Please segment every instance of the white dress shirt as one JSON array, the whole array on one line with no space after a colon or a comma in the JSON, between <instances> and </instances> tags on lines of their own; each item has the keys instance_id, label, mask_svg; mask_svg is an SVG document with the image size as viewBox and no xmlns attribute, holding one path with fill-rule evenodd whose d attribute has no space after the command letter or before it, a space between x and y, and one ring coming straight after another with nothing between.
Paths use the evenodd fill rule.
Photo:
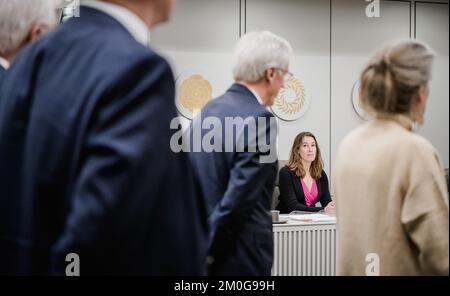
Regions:
<instances>
[{"instance_id":1,"label":"white dress shirt","mask_svg":"<svg viewBox=\"0 0 450 296\"><path fill-rule=\"evenodd\" d=\"M2 57L0 55L0 66L2 66L5 70L9 70L8 69L10 66L10 62Z\"/></svg>"},{"instance_id":2,"label":"white dress shirt","mask_svg":"<svg viewBox=\"0 0 450 296\"><path fill-rule=\"evenodd\" d=\"M274 114L271 109L271 108L267 106L263 103L261 98L260 97L257 93L257 92L252 89L248 87L247 87L250 92L254 95L259 103L266 108L266 110L273 114ZM278 150L279 137L277 131L276 137L275 140L276 142L277 152ZM275 123L277 128L276 130L278 131L279 129L279 123L277 118L275 115Z\"/></svg>"},{"instance_id":3,"label":"white dress shirt","mask_svg":"<svg viewBox=\"0 0 450 296\"><path fill-rule=\"evenodd\" d=\"M149 36L150 38L149 30L146 24L134 13L128 9L122 6L112 3L95 0L82 0L81 5L102 11L112 17L127 29L132 36L140 43L146 46L150 45L149 44Z\"/></svg>"}]
</instances>

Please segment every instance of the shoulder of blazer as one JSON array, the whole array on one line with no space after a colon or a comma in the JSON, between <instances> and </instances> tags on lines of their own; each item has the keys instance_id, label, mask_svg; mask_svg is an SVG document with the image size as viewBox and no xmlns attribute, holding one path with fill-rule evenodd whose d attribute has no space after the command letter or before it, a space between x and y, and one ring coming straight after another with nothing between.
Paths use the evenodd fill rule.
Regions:
<instances>
[{"instance_id":1,"label":"shoulder of blazer","mask_svg":"<svg viewBox=\"0 0 450 296\"><path fill-rule=\"evenodd\" d=\"M322 183L326 183L327 187L328 185L328 179L327 175L323 169L321 175L317 180L317 182L321 183L322 185Z\"/></svg>"},{"instance_id":2,"label":"shoulder of blazer","mask_svg":"<svg viewBox=\"0 0 450 296\"><path fill-rule=\"evenodd\" d=\"M280 174L282 173L286 174L284 173L289 173L291 176L293 173L287 165L283 166L280 170Z\"/></svg>"},{"instance_id":3,"label":"shoulder of blazer","mask_svg":"<svg viewBox=\"0 0 450 296\"><path fill-rule=\"evenodd\" d=\"M286 176L290 176L289 177L292 181L293 183L295 179L298 178L294 171L293 171L286 165L280 170L280 174L282 174Z\"/></svg>"}]
</instances>

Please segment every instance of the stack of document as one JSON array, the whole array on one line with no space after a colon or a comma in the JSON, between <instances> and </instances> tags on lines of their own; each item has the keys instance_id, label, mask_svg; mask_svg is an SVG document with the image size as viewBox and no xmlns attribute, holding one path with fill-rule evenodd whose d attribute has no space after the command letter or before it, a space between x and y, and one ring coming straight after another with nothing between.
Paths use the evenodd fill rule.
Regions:
<instances>
[{"instance_id":1,"label":"stack of document","mask_svg":"<svg viewBox=\"0 0 450 296\"><path fill-rule=\"evenodd\" d=\"M306 214L302 214L292 213L288 216L289 218L290 219L297 220L305 222L336 222L336 218L334 215L324 214L314 213Z\"/></svg>"}]
</instances>

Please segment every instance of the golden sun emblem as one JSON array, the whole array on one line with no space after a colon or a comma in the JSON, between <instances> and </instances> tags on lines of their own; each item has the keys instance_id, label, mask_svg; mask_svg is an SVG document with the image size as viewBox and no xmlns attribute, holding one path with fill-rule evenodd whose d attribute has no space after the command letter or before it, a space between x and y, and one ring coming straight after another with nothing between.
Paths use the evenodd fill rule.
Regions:
<instances>
[{"instance_id":1,"label":"golden sun emblem","mask_svg":"<svg viewBox=\"0 0 450 296\"><path fill-rule=\"evenodd\" d=\"M284 85L280 90L274 102L275 106L279 111L288 115L293 115L299 112L304 105L306 100L305 93L305 88L302 82L293 77L291 77Z\"/></svg>"},{"instance_id":2,"label":"golden sun emblem","mask_svg":"<svg viewBox=\"0 0 450 296\"><path fill-rule=\"evenodd\" d=\"M196 74L191 76L183 81L180 86L180 102L183 107L187 109L192 113L196 110L201 109L206 103L212 99L212 87L209 81L205 79L200 75Z\"/></svg>"}]
</instances>

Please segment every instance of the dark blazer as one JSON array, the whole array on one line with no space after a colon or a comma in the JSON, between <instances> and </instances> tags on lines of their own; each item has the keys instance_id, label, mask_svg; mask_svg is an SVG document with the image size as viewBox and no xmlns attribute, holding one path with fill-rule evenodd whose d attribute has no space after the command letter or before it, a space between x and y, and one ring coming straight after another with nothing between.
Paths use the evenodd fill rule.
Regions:
<instances>
[{"instance_id":1,"label":"dark blazer","mask_svg":"<svg viewBox=\"0 0 450 296\"><path fill-rule=\"evenodd\" d=\"M0 85L1 85L4 78L6 74L6 69L4 68L0 65Z\"/></svg>"},{"instance_id":2,"label":"dark blazer","mask_svg":"<svg viewBox=\"0 0 450 296\"><path fill-rule=\"evenodd\" d=\"M171 137L170 122L175 116L173 75L167 62L152 50L138 43L123 26L109 16L94 9L81 7L81 17L71 19L23 51L15 61L0 91L0 242L0 271L4 274L31 274L64 273L67 263L65 259L68 253L78 253L80 261L81 274L197 275L206 273L206 223L202 224L201 199L197 200L187 154L174 154L169 145Z\"/></svg>"},{"instance_id":3,"label":"dark blazer","mask_svg":"<svg viewBox=\"0 0 450 296\"><path fill-rule=\"evenodd\" d=\"M318 191L318 195L316 199L312 204L313 205L319 201L323 207L307 206L303 189L301 185L300 177L296 176L295 172L292 171L286 166L279 171L279 187L280 191L279 202L277 209L282 213L289 213L296 210L301 211L317 212L324 209L328 203L332 201L330 196L328 179L326 174L323 170L320 178L316 180Z\"/></svg>"},{"instance_id":4,"label":"dark blazer","mask_svg":"<svg viewBox=\"0 0 450 296\"><path fill-rule=\"evenodd\" d=\"M273 258L273 241L272 224L270 212L271 201L278 165L276 159L270 163L259 162L262 151L258 148L253 152L217 152L190 152L192 163L199 178L205 198L210 228L210 243L209 254L214 260L209 269L209 275L270 275ZM224 128L225 117L258 118L265 118L268 122L273 116L267 109L260 104L255 97L245 86L234 84L229 88L225 94L211 101L201 111L201 119L198 115L194 120L191 129L200 127L204 118L209 117L217 118ZM225 132L225 128L219 132L217 139L220 147L224 151L224 139L233 139L233 135ZM258 125L259 132L265 133L268 140L270 131L276 133L276 126L271 126L267 124L265 129ZM203 137L210 130L202 130Z\"/></svg>"}]
</instances>

